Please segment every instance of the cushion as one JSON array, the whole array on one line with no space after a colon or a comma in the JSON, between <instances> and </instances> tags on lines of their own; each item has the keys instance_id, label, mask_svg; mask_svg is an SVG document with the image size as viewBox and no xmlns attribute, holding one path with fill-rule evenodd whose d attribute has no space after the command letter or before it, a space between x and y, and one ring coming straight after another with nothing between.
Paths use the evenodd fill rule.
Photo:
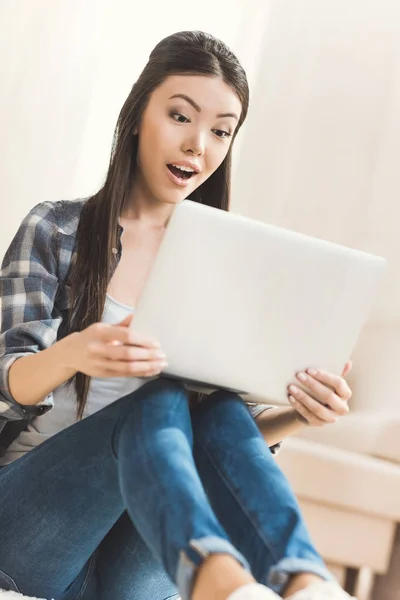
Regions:
<instances>
[{"instance_id":1,"label":"cushion","mask_svg":"<svg viewBox=\"0 0 400 600\"><path fill-rule=\"evenodd\" d=\"M296 437L313 441L363 454L372 456L400 464L400 409L399 413L387 412L380 414L369 412L355 412L341 418L337 424L319 428L308 427L299 432Z\"/></svg>"},{"instance_id":2,"label":"cushion","mask_svg":"<svg viewBox=\"0 0 400 600\"><path fill-rule=\"evenodd\" d=\"M292 484L297 495L302 498L348 509L400 522L400 466L382 459L369 456L299 438L289 438L285 442L276 460Z\"/></svg>"}]
</instances>

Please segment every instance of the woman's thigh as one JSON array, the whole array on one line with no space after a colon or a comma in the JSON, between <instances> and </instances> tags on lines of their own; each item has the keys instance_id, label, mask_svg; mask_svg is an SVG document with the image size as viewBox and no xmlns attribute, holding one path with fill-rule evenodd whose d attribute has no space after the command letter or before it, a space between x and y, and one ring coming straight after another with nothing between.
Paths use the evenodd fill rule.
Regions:
<instances>
[{"instance_id":1,"label":"woman's thigh","mask_svg":"<svg viewBox=\"0 0 400 600\"><path fill-rule=\"evenodd\" d=\"M153 384L149 383L134 394L124 397L98 412L58 433L10 465L0 470L0 586L18 590L27 595L49 598L76 598L73 594L64 595L65 590L76 587L76 578L87 578L90 558L125 510L118 477L118 464L113 445L113 437L119 425L133 408L135 394L146 394L146 387Z\"/></svg>"},{"instance_id":2,"label":"woman's thigh","mask_svg":"<svg viewBox=\"0 0 400 600\"><path fill-rule=\"evenodd\" d=\"M132 523L127 513L125 511L102 542L96 552L94 566L87 579L87 587L80 600L108 600L112 598L120 600L165 600L179 597L176 587L171 581L160 563L153 555Z\"/></svg>"}]
</instances>

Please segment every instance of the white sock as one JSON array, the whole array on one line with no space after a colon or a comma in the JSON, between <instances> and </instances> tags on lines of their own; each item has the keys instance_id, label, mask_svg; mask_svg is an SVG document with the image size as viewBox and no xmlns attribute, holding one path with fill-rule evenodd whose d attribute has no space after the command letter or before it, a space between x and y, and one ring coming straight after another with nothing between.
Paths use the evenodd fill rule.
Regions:
<instances>
[{"instance_id":1,"label":"white sock","mask_svg":"<svg viewBox=\"0 0 400 600\"><path fill-rule=\"evenodd\" d=\"M236 590L229 596L227 600L274 600L275 598L279 598L273 591L260 584L256 583L251 583L243 586Z\"/></svg>"}]
</instances>

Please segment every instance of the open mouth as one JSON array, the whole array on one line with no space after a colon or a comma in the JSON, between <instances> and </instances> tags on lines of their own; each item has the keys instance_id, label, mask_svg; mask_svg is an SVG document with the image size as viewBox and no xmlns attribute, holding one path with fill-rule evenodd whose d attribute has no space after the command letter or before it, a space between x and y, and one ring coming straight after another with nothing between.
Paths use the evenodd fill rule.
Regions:
<instances>
[{"instance_id":1,"label":"open mouth","mask_svg":"<svg viewBox=\"0 0 400 600\"><path fill-rule=\"evenodd\" d=\"M171 172L171 173L180 179L185 180L189 179L196 174L194 170L189 167L180 167L170 164L166 165Z\"/></svg>"}]
</instances>

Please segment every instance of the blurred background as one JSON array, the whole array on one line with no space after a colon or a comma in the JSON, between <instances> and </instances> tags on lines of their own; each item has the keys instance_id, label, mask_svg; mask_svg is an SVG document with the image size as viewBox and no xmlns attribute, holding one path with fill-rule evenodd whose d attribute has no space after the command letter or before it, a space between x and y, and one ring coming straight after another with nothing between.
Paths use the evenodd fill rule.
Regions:
<instances>
[{"instance_id":1,"label":"blurred background","mask_svg":"<svg viewBox=\"0 0 400 600\"><path fill-rule=\"evenodd\" d=\"M399 0L204 0L200 3L170 4L160 0L138 3L127 0L0 0L0 255L4 253L22 218L32 206L43 201L84 197L96 192L103 180L109 159L112 136L119 110L155 44L165 36L183 29L203 29L223 39L236 53L247 71L251 90L251 105L248 119L237 141L234 164L233 211L387 257L390 265L385 283L352 357L355 366L349 379L353 387L352 414L335 427L317 431L308 430L288 443L278 459L297 491L315 540L338 578L362 600L400 600L400 539L396 532L400 516L400 239L400 9Z\"/></svg>"}]
</instances>

